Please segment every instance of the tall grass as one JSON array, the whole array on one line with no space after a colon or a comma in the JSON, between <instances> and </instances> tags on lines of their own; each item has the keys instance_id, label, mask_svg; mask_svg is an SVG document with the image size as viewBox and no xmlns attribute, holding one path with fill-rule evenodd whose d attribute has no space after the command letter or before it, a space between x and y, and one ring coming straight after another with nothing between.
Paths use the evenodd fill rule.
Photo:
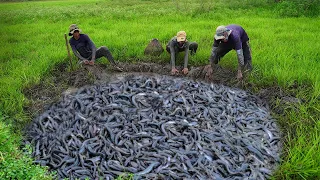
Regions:
<instances>
[{"instance_id":1,"label":"tall grass","mask_svg":"<svg viewBox=\"0 0 320 180\"><path fill-rule=\"evenodd\" d=\"M198 42L199 49L196 55L189 60L190 65L203 65L208 63L215 28L219 25L235 23L243 26L249 35L253 53L253 62L256 75L250 81L258 86L267 86L275 83L286 89L294 84L312 86L311 90L299 90L298 94L300 98L306 99L308 102L301 104L297 112L288 110L286 117L278 117L281 125L288 128L286 136L288 142L286 146L287 153L280 168L284 172L275 174L278 178L296 177L313 178L319 176L317 170L320 160L320 155L315 154L318 149L313 147L319 142L318 126L314 126L315 119L319 117L320 112L314 109L319 109L320 83L320 76L318 72L320 68L319 57L320 44L317 38L317 33L320 22L317 18L299 17L290 17L284 18L273 12L280 4L269 5L270 0L252 1L248 0L239 2L230 1L192 0L179 1L175 0L135 0L129 1L121 0L115 1L72 0L68 1L43 1L16 3L0 3L0 37L4 45L0 50L0 109L9 119L22 122L26 122L30 120L23 112L23 108L27 101L22 93L22 89L37 83L53 68L56 63L64 61L67 56L63 34L68 32L68 26L73 23L78 24L84 33L88 34L97 46L107 45L118 61L128 61L134 63L140 61L151 61L142 54L145 47L152 38L158 38L163 45L180 30L186 30L189 40ZM236 54L232 52L221 60L222 65L236 69ZM160 58L152 61L169 63L169 55L165 53ZM309 149L303 149L303 145ZM300 164L305 168L299 168Z\"/></svg>"},{"instance_id":2,"label":"tall grass","mask_svg":"<svg viewBox=\"0 0 320 180\"><path fill-rule=\"evenodd\" d=\"M302 106L298 108L301 111L292 111L286 113L286 118L287 122L283 122L282 127L288 127L284 130L286 139L285 152L284 150L285 155L282 163L275 175L275 179L320 179L320 161L319 157L320 147L320 118L319 120L320 109L314 108L317 106ZM318 111L316 112L310 113L313 111ZM317 105L319 108L319 104Z\"/></svg>"},{"instance_id":3,"label":"tall grass","mask_svg":"<svg viewBox=\"0 0 320 180\"><path fill-rule=\"evenodd\" d=\"M302 16L315 17L319 16L320 12L320 1L316 0L279 0L279 3L278 3L276 8L275 11L282 16L289 17L298 17Z\"/></svg>"}]
</instances>

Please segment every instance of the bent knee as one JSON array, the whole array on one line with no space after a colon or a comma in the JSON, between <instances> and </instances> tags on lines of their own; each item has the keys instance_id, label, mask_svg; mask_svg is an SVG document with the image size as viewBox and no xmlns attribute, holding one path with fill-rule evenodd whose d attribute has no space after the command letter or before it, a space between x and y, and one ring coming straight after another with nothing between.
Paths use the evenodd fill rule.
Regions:
<instances>
[{"instance_id":1,"label":"bent knee","mask_svg":"<svg viewBox=\"0 0 320 180\"><path fill-rule=\"evenodd\" d=\"M105 46L101 46L100 49L104 51L109 51L109 49Z\"/></svg>"},{"instance_id":2,"label":"bent knee","mask_svg":"<svg viewBox=\"0 0 320 180\"><path fill-rule=\"evenodd\" d=\"M191 41L190 46L194 46L198 47L198 43L196 42L192 42Z\"/></svg>"}]
</instances>

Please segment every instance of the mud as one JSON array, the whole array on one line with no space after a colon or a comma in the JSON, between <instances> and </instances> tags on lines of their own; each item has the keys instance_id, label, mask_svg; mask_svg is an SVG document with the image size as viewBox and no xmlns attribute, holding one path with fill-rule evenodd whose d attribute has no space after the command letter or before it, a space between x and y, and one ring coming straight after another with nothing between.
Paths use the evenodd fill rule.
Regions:
<instances>
[{"instance_id":1,"label":"mud","mask_svg":"<svg viewBox=\"0 0 320 180\"><path fill-rule=\"evenodd\" d=\"M56 66L52 71L50 76L45 78L37 85L24 89L23 92L28 100L28 102L25 107L25 111L32 119L45 110L53 103L58 101L63 94L73 93L80 87L96 84L103 82L109 82L132 73L139 75L146 73L168 75L170 74L170 64L142 63L119 63L119 66L125 71L120 73L115 71L110 67L103 64L95 64L94 66L84 65L79 67L72 71L68 70L68 63L63 63ZM282 114L287 107L292 107L292 104L297 104L303 100L297 99L291 92L286 92L278 86L276 85L268 87L262 87L258 92L254 92L257 87L253 84L247 82L246 77L249 74L244 74L245 78L241 81L236 80L236 71L218 66L214 69L212 79L209 80L205 78L205 66L201 66L197 67L191 67L187 76L180 74L175 76L180 77L186 77L191 79L225 85L231 87L237 87L249 91L262 99L266 105L270 107L271 111L277 114ZM279 106L279 101L282 106Z\"/></svg>"}]
</instances>

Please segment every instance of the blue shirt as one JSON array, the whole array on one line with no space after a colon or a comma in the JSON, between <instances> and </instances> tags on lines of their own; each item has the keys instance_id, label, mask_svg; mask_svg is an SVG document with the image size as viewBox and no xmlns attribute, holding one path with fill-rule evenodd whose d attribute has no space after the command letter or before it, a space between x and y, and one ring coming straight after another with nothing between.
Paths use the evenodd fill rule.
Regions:
<instances>
[{"instance_id":1,"label":"blue shirt","mask_svg":"<svg viewBox=\"0 0 320 180\"><path fill-rule=\"evenodd\" d=\"M70 38L69 42L72 49L74 53L79 59L84 60L82 59L87 59L93 57L95 57L96 49L96 48L94 44L86 34L80 34L80 38L77 40L73 37Z\"/></svg>"}]
</instances>

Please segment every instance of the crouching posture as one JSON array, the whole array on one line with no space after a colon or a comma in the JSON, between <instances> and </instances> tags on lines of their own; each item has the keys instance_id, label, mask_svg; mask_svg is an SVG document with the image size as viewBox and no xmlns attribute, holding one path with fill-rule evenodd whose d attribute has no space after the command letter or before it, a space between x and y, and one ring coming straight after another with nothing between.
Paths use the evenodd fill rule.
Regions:
<instances>
[{"instance_id":1,"label":"crouching posture","mask_svg":"<svg viewBox=\"0 0 320 180\"><path fill-rule=\"evenodd\" d=\"M73 52L77 58L78 58L85 64L94 65L96 59L97 59L101 57L106 57L114 68L118 70L122 70L118 67L117 67L115 62L111 53L107 47L103 46L97 49L95 45L91 40L88 35L79 33L81 32L81 31L76 24L72 24L69 28L69 36L72 36L69 41L71 47Z\"/></svg>"},{"instance_id":2,"label":"crouching posture","mask_svg":"<svg viewBox=\"0 0 320 180\"><path fill-rule=\"evenodd\" d=\"M207 67L207 71L206 76L211 78L214 65L218 63L223 56L233 49L236 50L238 61L238 67L237 78L240 79L243 77L242 72L245 68L246 69L252 70L251 52L248 35L242 27L238 25L230 25L226 26L218 26L214 37L214 41L210 58L209 59L210 63Z\"/></svg>"},{"instance_id":3,"label":"crouching posture","mask_svg":"<svg viewBox=\"0 0 320 180\"><path fill-rule=\"evenodd\" d=\"M177 36L174 36L168 43L166 47L167 52L170 53L171 57L171 74L174 75L178 73L179 71L176 69L175 64L176 57L179 52L185 52L184 59L184 67L182 71L183 74L187 74L188 72L188 67L187 69L188 61L188 56L189 50L191 51L191 55L195 54L197 50L198 46L199 45L195 42L188 42L186 36L186 32L184 31L179 31L177 34Z\"/></svg>"}]
</instances>

